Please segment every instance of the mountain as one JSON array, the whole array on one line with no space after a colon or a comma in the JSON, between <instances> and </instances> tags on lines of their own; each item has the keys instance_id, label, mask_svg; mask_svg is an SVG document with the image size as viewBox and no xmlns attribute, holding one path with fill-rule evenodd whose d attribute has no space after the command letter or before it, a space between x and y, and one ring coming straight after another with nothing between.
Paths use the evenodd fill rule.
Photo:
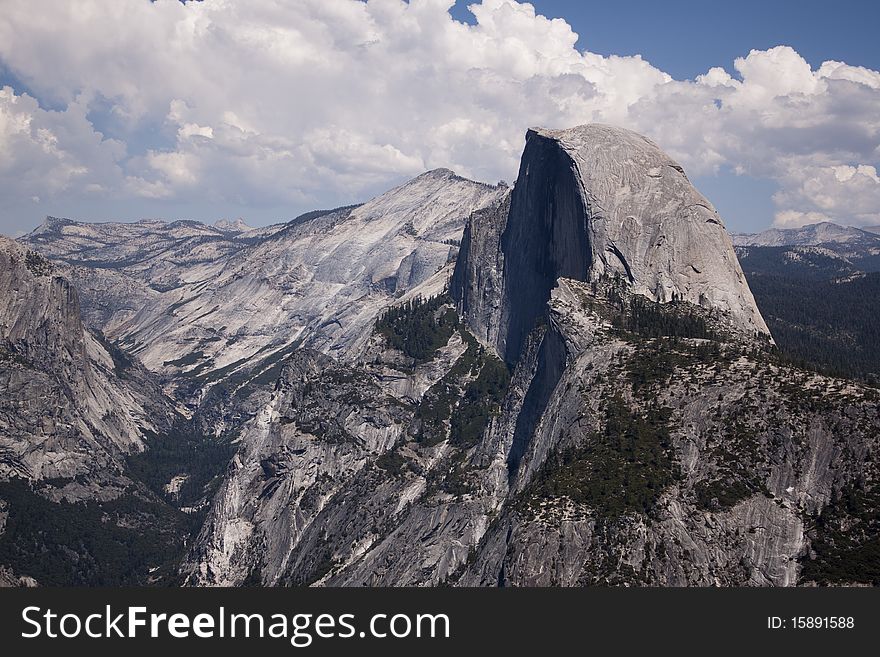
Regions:
<instances>
[{"instance_id":1,"label":"mountain","mask_svg":"<svg viewBox=\"0 0 880 657\"><path fill-rule=\"evenodd\" d=\"M780 585L877 582L877 450L880 437L877 389L800 368L779 355L718 213L690 184L681 167L641 135L609 126L590 125L564 130L530 129L514 188L471 182L443 169L432 171L361 205L310 213L286 223L240 233L186 222L95 225L54 220L23 239L80 289L85 323L160 384L181 413L125 459L125 476L175 518L186 515L190 523L174 525L185 546L169 561L188 585ZM36 576L39 563L4 548L0 536L0 562L16 576L63 582L64 575ZM3 489L0 494L16 517L44 503Z\"/></svg>"},{"instance_id":2,"label":"mountain","mask_svg":"<svg viewBox=\"0 0 880 657\"><path fill-rule=\"evenodd\" d=\"M778 228L769 229L756 234L736 234L732 237L736 246L815 246L825 244L840 244L857 245L861 244L877 246L880 242L880 238L876 237L870 228L866 229L838 225L831 222L822 222L797 228L786 229Z\"/></svg>"},{"instance_id":3,"label":"mountain","mask_svg":"<svg viewBox=\"0 0 880 657\"><path fill-rule=\"evenodd\" d=\"M95 474L96 469L105 474L116 456L143 448L145 431L159 432L167 427L174 412L158 386L152 383L148 374L113 348L99 335L85 329L81 323L77 292L49 261L6 238L0 238L0 345L3 355L5 423L2 469L6 473L18 473L32 480ZM34 432L46 439L35 440Z\"/></svg>"},{"instance_id":4,"label":"mountain","mask_svg":"<svg viewBox=\"0 0 880 657\"><path fill-rule=\"evenodd\" d=\"M441 289L454 259L465 218L475 210L494 201L504 189L462 179L446 169L425 174L361 206L311 213L282 225L237 234L194 223L81 224L51 221L24 238L23 242L69 267L69 275L81 292L88 320L151 369L164 375L174 386L191 392L191 405L223 378L268 370L296 347L313 347L342 355L363 341L378 311L419 285L428 285L424 293Z\"/></svg>"},{"instance_id":5,"label":"mountain","mask_svg":"<svg viewBox=\"0 0 880 657\"><path fill-rule=\"evenodd\" d=\"M792 229L770 229L757 234L739 234L732 237L737 248L741 258L747 247L786 247L791 255L785 256L794 259L804 254L808 260L814 254L835 258L858 269L866 271L880 271L880 236L870 230L838 225L830 222L823 222Z\"/></svg>"},{"instance_id":6,"label":"mountain","mask_svg":"<svg viewBox=\"0 0 880 657\"><path fill-rule=\"evenodd\" d=\"M610 280L623 280L630 292L658 302L682 301L718 311L733 328L755 334L769 334L745 282L730 240L715 209L688 181L681 167L648 140L632 132L599 125L590 125L563 131L529 130L517 183L512 194L509 214L498 244L506 266L500 295L502 324L497 346L509 362L517 359L525 338L538 316L545 313L550 291L562 277L597 283ZM483 326L473 328L480 334Z\"/></svg>"},{"instance_id":7,"label":"mountain","mask_svg":"<svg viewBox=\"0 0 880 657\"><path fill-rule=\"evenodd\" d=\"M214 222L213 227L225 232L238 233L245 233L254 229L246 223L241 217L234 220L221 219Z\"/></svg>"},{"instance_id":8,"label":"mountain","mask_svg":"<svg viewBox=\"0 0 880 657\"><path fill-rule=\"evenodd\" d=\"M831 531L816 530L807 522L874 471L866 457L877 441L877 393L774 362L764 327L717 214L690 189L679 167L641 137L600 125L559 132L531 131L514 191L470 215L448 296L408 301L382 316L360 357L335 360L324 353L300 350L290 356L269 402L242 434L242 447L183 570L191 584L479 585L590 584L794 584L804 576L828 579L842 558ZM807 571L812 535L823 546L818 565ZM649 234L624 235L626 225Z\"/></svg>"}]
</instances>

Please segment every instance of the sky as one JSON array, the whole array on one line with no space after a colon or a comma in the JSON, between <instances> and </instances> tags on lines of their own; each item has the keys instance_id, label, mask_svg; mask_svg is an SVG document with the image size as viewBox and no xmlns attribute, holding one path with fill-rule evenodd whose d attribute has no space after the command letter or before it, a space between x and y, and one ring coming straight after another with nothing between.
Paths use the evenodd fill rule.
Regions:
<instances>
[{"instance_id":1,"label":"sky","mask_svg":"<svg viewBox=\"0 0 880 657\"><path fill-rule=\"evenodd\" d=\"M42 0L3 0L0 15L0 234L22 235L50 215L90 221L185 218L206 221L242 217L254 226L286 220L306 211L363 201L426 170L443 166L480 181L514 180L528 126L561 128L595 121L619 125L645 134L681 163L696 186L715 204L732 233L826 221L858 226L880 225L880 49L875 45L880 3L764 0L629 2L484 0L478 3L447 0L273 0L181 2L174 0Z\"/></svg>"}]
</instances>

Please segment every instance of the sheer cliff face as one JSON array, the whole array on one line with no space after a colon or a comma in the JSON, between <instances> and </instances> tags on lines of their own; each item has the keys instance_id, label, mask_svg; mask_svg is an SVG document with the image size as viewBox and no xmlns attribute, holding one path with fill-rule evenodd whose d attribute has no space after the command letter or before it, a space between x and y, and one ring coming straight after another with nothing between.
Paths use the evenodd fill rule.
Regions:
<instances>
[{"instance_id":1,"label":"sheer cliff face","mask_svg":"<svg viewBox=\"0 0 880 657\"><path fill-rule=\"evenodd\" d=\"M0 480L13 476L34 480L85 475L108 481L123 474L122 455L143 448L144 430L159 431L168 427L174 412L159 388L135 362L120 362L103 340L82 327L77 292L54 264L13 241L0 236Z\"/></svg>"},{"instance_id":2,"label":"sheer cliff face","mask_svg":"<svg viewBox=\"0 0 880 657\"><path fill-rule=\"evenodd\" d=\"M3 292L0 302L0 339L13 348L24 358L38 361L47 366L59 367L66 378L72 383L81 381L85 359L85 347L76 291L65 278L58 275L56 269L49 261L33 252L22 248L13 241L0 237L0 288Z\"/></svg>"},{"instance_id":3,"label":"sheer cliff face","mask_svg":"<svg viewBox=\"0 0 880 657\"><path fill-rule=\"evenodd\" d=\"M536 319L545 313L551 290L561 276L585 281L591 265L591 254L588 229L588 219L573 163L569 155L552 141L533 138L530 132L511 201L510 211L500 245L505 260L504 275L504 301L501 321L503 326L499 344L507 362L517 361L526 336L534 327Z\"/></svg>"},{"instance_id":4,"label":"sheer cliff face","mask_svg":"<svg viewBox=\"0 0 880 657\"><path fill-rule=\"evenodd\" d=\"M681 168L648 139L626 130L600 125L587 125L565 130L530 129L500 246L505 262L502 325L497 345L508 361L515 362L525 337L545 310L551 291L560 277L599 283L613 279L623 280L630 291L658 302L685 301L720 312L734 328L750 335L769 334L744 277L721 219L708 201L690 184Z\"/></svg>"},{"instance_id":5,"label":"sheer cliff face","mask_svg":"<svg viewBox=\"0 0 880 657\"><path fill-rule=\"evenodd\" d=\"M469 217L465 226L459 254L450 284L450 292L457 299L462 316L466 318L475 335L485 344L498 345L501 339L502 305L504 286L504 254L501 248L501 239L507 224L510 207L510 193L506 192L495 204L474 213Z\"/></svg>"}]
</instances>

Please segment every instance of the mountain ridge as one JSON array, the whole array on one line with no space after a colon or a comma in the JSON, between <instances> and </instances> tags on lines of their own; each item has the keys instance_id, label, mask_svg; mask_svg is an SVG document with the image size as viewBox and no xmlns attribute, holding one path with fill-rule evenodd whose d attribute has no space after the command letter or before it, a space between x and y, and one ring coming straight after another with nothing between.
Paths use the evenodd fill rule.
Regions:
<instances>
[{"instance_id":1,"label":"mountain ridge","mask_svg":"<svg viewBox=\"0 0 880 657\"><path fill-rule=\"evenodd\" d=\"M752 234L740 233L732 235L735 246L816 246L832 243L842 244L863 243L873 245L880 244L880 237L868 228L864 229L848 226L843 226L829 221L825 221L796 228L771 228L761 232Z\"/></svg>"},{"instance_id":2,"label":"mountain ridge","mask_svg":"<svg viewBox=\"0 0 880 657\"><path fill-rule=\"evenodd\" d=\"M499 188L467 180L442 168L424 174L364 204L303 215L285 224L234 234L201 224L115 223L92 225L50 221L50 229L39 229L21 241L68 265L85 298L86 313L92 323L141 359L148 368L171 377L187 373L199 395L203 380L234 365L287 350L299 340L327 343L338 352L360 339L372 320L361 311L363 304L385 304L438 273L453 256L466 215L501 192ZM373 255L381 243L385 253Z\"/></svg>"},{"instance_id":3,"label":"mountain ridge","mask_svg":"<svg viewBox=\"0 0 880 657\"><path fill-rule=\"evenodd\" d=\"M445 169L430 171L361 205L315 213L244 239L181 223L172 239L143 225L144 248L109 229L68 224L23 240L56 255L55 265L82 287L83 311L121 350L156 374L188 415L184 429L153 437L130 467L180 513L193 514L197 533L179 556L178 577L188 585L785 585L850 582L852 567L878 537L870 516L839 503L846 498L874 499L880 475L871 456L880 445L880 395L871 387L802 370L779 358L720 217L676 163L643 136L610 126L588 125L560 131L530 130L514 188L471 182ZM177 461L178 444L213 461L204 473ZM875 573L856 568L858 581L874 581ZM845 527L859 528L847 542L840 540ZM20 557L14 575L31 575Z\"/></svg>"}]
</instances>

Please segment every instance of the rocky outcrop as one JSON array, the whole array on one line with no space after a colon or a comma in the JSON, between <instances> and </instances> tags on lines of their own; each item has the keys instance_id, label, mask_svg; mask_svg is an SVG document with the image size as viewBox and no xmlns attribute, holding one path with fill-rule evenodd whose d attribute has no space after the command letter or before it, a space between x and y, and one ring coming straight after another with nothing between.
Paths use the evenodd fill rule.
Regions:
<instances>
[{"instance_id":1,"label":"rocky outcrop","mask_svg":"<svg viewBox=\"0 0 880 657\"><path fill-rule=\"evenodd\" d=\"M30 588L38 586L38 584L36 580L30 577L24 576L19 577L0 565L0 588L6 587L13 588Z\"/></svg>"},{"instance_id":2,"label":"rocky outcrop","mask_svg":"<svg viewBox=\"0 0 880 657\"><path fill-rule=\"evenodd\" d=\"M25 249L5 238L0 238L0 288L3 292L0 302L0 337L5 343L6 349L46 369L58 368L61 375L70 385L81 389L86 359L85 343L77 295L70 283L60 275L55 266L41 256Z\"/></svg>"},{"instance_id":3,"label":"rocky outcrop","mask_svg":"<svg viewBox=\"0 0 880 657\"><path fill-rule=\"evenodd\" d=\"M770 334L756 306L722 222L712 205L689 183L681 167L646 138L623 129L593 124L565 130L530 129L501 242L504 259L504 297L498 347L508 361L513 363L537 318L543 315L550 292L560 277L597 283L619 278L631 292L659 302L685 301L718 311L731 325L750 335Z\"/></svg>"},{"instance_id":4,"label":"rocky outcrop","mask_svg":"<svg viewBox=\"0 0 880 657\"><path fill-rule=\"evenodd\" d=\"M380 339L373 338L369 364L355 368L335 362L330 357L308 349L298 350L285 365L272 397L242 434L242 447L234 458L195 549L183 570L192 584L235 585L249 580L268 584L313 582L327 574L329 563L341 557L327 555L329 543L346 544L346 550L362 549L375 529L401 512L412 497L424 491L424 477L420 485L404 485L386 471L401 466L392 458L386 463L376 460L400 443L413 425L416 401L449 370L466 348L460 339L451 339L432 361L401 372L400 356L386 350ZM383 482L377 487L362 487L365 478ZM363 513L366 504L372 511Z\"/></svg>"},{"instance_id":5,"label":"rocky outcrop","mask_svg":"<svg viewBox=\"0 0 880 657\"><path fill-rule=\"evenodd\" d=\"M0 477L18 476L30 479L65 478L95 474L105 482L107 473L122 474L121 458L124 454L142 449L146 431L158 432L170 425L175 411L147 372L108 343L99 335L85 330L80 320L77 292L53 263L7 238L0 238L0 413Z\"/></svg>"},{"instance_id":6,"label":"rocky outcrop","mask_svg":"<svg viewBox=\"0 0 880 657\"><path fill-rule=\"evenodd\" d=\"M450 282L450 292L457 301L460 314L465 319L475 336L487 345L499 345L501 326L501 313L504 290L504 254L501 248L501 237L506 227L510 208L510 195L507 194L495 204L470 215L465 226L453 276Z\"/></svg>"},{"instance_id":7,"label":"rocky outcrop","mask_svg":"<svg viewBox=\"0 0 880 657\"><path fill-rule=\"evenodd\" d=\"M872 461L880 429L879 398L874 390L751 358L732 342L710 347L704 340L667 341L619 333L610 325L602 304L583 283L562 279L550 302L550 321L563 341L569 362L534 431L506 503L457 581L466 585L767 585L793 585L801 581L804 565L811 563L810 532L834 499L877 483L876 465ZM634 457L637 468L629 468L624 460Z\"/></svg>"}]
</instances>

